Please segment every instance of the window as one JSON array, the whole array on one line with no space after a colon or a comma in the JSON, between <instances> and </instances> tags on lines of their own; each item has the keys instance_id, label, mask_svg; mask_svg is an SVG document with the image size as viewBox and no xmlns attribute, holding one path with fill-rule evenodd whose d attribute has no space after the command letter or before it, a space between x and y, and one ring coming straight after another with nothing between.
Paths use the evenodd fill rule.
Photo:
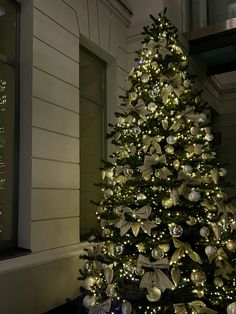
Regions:
<instances>
[{"instance_id":1,"label":"window","mask_svg":"<svg viewBox=\"0 0 236 314\"><path fill-rule=\"evenodd\" d=\"M18 107L16 103L19 98L17 92L18 62L18 46L17 42L18 22L18 16L19 8L15 1L0 0L0 251L16 247L17 245L17 218L18 196L18 111Z\"/></svg>"},{"instance_id":2,"label":"window","mask_svg":"<svg viewBox=\"0 0 236 314\"><path fill-rule=\"evenodd\" d=\"M105 136L106 116L106 63L83 47L81 47L80 50L80 227L81 239L86 239L86 236L92 229L97 227L97 220L95 214L96 206L91 203L91 200L96 201L100 201L102 196L100 189L93 184L101 181L101 172L98 168L102 166L101 160L106 156Z\"/></svg>"}]
</instances>

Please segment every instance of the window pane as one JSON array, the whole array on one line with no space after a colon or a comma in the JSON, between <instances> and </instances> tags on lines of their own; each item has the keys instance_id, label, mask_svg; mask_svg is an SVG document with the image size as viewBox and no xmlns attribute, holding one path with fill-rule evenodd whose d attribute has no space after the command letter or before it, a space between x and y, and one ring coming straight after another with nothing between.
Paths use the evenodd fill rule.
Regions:
<instances>
[{"instance_id":1,"label":"window pane","mask_svg":"<svg viewBox=\"0 0 236 314\"><path fill-rule=\"evenodd\" d=\"M91 200L99 202L102 197L100 188L97 187L93 184L101 181L101 172L99 169L102 165L101 161L104 157L105 152L104 145L104 131L105 109L105 91L104 89L105 83L106 66L104 62L85 50L81 49L80 58L80 228L82 237L98 226L96 217L94 213L96 209L95 205L91 204Z\"/></svg>"},{"instance_id":2,"label":"window pane","mask_svg":"<svg viewBox=\"0 0 236 314\"><path fill-rule=\"evenodd\" d=\"M15 227L14 223L15 219L13 209L14 196L13 194L14 172L14 166L13 162L14 154L14 136L15 132L14 128L15 120L14 122L15 112L15 69L8 65L0 62L0 213L0 240L1 244L0 247L4 246L4 241L11 241L15 232Z\"/></svg>"},{"instance_id":3,"label":"window pane","mask_svg":"<svg viewBox=\"0 0 236 314\"><path fill-rule=\"evenodd\" d=\"M16 35L16 7L13 5L8 1L4 0L0 0L0 54L4 55L13 60L15 59Z\"/></svg>"}]
</instances>

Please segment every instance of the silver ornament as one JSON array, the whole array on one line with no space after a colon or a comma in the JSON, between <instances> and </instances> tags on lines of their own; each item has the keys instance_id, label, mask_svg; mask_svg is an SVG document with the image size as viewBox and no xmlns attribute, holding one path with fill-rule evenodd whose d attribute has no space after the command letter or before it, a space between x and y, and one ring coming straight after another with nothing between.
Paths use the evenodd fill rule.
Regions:
<instances>
[{"instance_id":1,"label":"silver ornament","mask_svg":"<svg viewBox=\"0 0 236 314\"><path fill-rule=\"evenodd\" d=\"M144 269L140 268L141 267L136 267L135 270L136 275L141 276L143 276L145 272Z\"/></svg>"},{"instance_id":2,"label":"silver ornament","mask_svg":"<svg viewBox=\"0 0 236 314\"><path fill-rule=\"evenodd\" d=\"M124 302L121 306L122 314L131 314L132 308L131 304L128 302Z\"/></svg>"},{"instance_id":3,"label":"silver ornament","mask_svg":"<svg viewBox=\"0 0 236 314\"><path fill-rule=\"evenodd\" d=\"M104 192L104 197L106 197L106 198L113 195L113 191L110 189L106 189Z\"/></svg>"},{"instance_id":4,"label":"silver ornament","mask_svg":"<svg viewBox=\"0 0 236 314\"><path fill-rule=\"evenodd\" d=\"M85 308L90 308L90 307L95 305L96 301L94 296L86 295L83 299L83 304Z\"/></svg>"},{"instance_id":5,"label":"silver ornament","mask_svg":"<svg viewBox=\"0 0 236 314\"><path fill-rule=\"evenodd\" d=\"M115 207L113 210L114 213L119 216L123 213L123 208L121 207Z\"/></svg>"},{"instance_id":6,"label":"silver ornament","mask_svg":"<svg viewBox=\"0 0 236 314\"><path fill-rule=\"evenodd\" d=\"M201 113L200 115L199 113L199 122L206 122L207 121L207 117L205 113Z\"/></svg>"},{"instance_id":7,"label":"silver ornament","mask_svg":"<svg viewBox=\"0 0 236 314\"><path fill-rule=\"evenodd\" d=\"M129 95L130 100L136 100L137 98L137 93L135 92L131 92Z\"/></svg>"},{"instance_id":8,"label":"silver ornament","mask_svg":"<svg viewBox=\"0 0 236 314\"><path fill-rule=\"evenodd\" d=\"M125 123L125 119L122 117L118 117L117 120L117 124L121 125Z\"/></svg>"},{"instance_id":9,"label":"silver ornament","mask_svg":"<svg viewBox=\"0 0 236 314\"><path fill-rule=\"evenodd\" d=\"M194 147L194 152L196 155L200 155L202 152L202 146L200 144L196 144Z\"/></svg>"},{"instance_id":10,"label":"silver ornament","mask_svg":"<svg viewBox=\"0 0 236 314\"><path fill-rule=\"evenodd\" d=\"M190 226L192 226L196 224L197 223L197 219L195 217L189 216L187 221L185 222Z\"/></svg>"},{"instance_id":11,"label":"silver ornament","mask_svg":"<svg viewBox=\"0 0 236 314\"><path fill-rule=\"evenodd\" d=\"M162 251L163 250L166 254L170 249L170 244L168 243L161 243L163 244L159 244L159 249L160 247Z\"/></svg>"},{"instance_id":12,"label":"silver ornament","mask_svg":"<svg viewBox=\"0 0 236 314\"><path fill-rule=\"evenodd\" d=\"M224 283L222 279L218 277L217 276L214 280L214 285L217 287L223 287Z\"/></svg>"},{"instance_id":13,"label":"silver ornament","mask_svg":"<svg viewBox=\"0 0 236 314\"><path fill-rule=\"evenodd\" d=\"M167 143L171 145L175 144L177 140L175 136L171 135L167 137Z\"/></svg>"},{"instance_id":14,"label":"silver ornament","mask_svg":"<svg viewBox=\"0 0 236 314\"><path fill-rule=\"evenodd\" d=\"M147 198L144 194L141 194L137 195L137 200L145 200Z\"/></svg>"},{"instance_id":15,"label":"silver ornament","mask_svg":"<svg viewBox=\"0 0 236 314\"><path fill-rule=\"evenodd\" d=\"M116 244L115 251L118 255L121 255L123 253L124 249L124 245L122 244L118 244L117 246Z\"/></svg>"},{"instance_id":16,"label":"silver ornament","mask_svg":"<svg viewBox=\"0 0 236 314\"><path fill-rule=\"evenodd\" d=\"M185 88L189 88L191 84L191 81L189 79L185 79L187 80L184 80L183 85Z\"/></svg>"},{"instance_id":17,"label":"silver ornament","mask_svg":"<svg viewBox=\"0 0 236 314\"><path fill-rule=\"evenodd\" d=\"M206 227L202 227L200 230L200 235L203 237L208 237L210 233L210 230Z\"/></svg>"},{"instance_id":18,"label":"silver ornament","mask_svg":"<svg viewBox=\"0 0 236 314\"><path fill-rule=\"evenodd\" d=\"M157 302L161 297L161 290L159 288L155 287L148 289L148 293L146 297L149 300L147 301L153 302Z\"/></svg>"},{"instance_id":19,"label":"silver ornament","mask_svg":"<svg viewBox=\"0 0 236 314\"><path fill-rule=\"evenodd\" d=\"M133 128L132 129L132 133L135 135L139 135L141 133L141 129L137 126Z\"/></svg>"},{"instance_id":20,"label":"silver ornament","mask_svg":"<svg viewBox=\"0 0 236 314\"><path fill-rule=\"evenodd\" d=\"M107 228L105 228L104 230L103 228L102 235L104 237L110 237L111 233L111 230Z\"/></svg>"},{"instance_id":21,"label":"silver ornament","mask_svg":"<svg viewBox=\"0 0 236 314\"><path fill-rule=\"evenodd\" d=\"M205 251L206 254L210 262L212 262L217 253L217 248L214 246L208 245L210 246L206 246Z\"/></svg>"},{"instance_id":22,"label":"silver ornament","mask_svg":"<svg viewBox=\"0 0 236 314\"><path fill-rule=\"evenodd\" d=\"M215 137L211 134L207 134L204 138L208 141L212 141L214 138Z\"/></svg>"},{"instance_id":23,"label":"silver ornament","mask_svg":"<svg viewBox=\"0 0 236 314\"><path fill-rule=\"evenodd\" d=\"M158 260L163 258L164 256L164 251L160 248L154 248L151 252L152 257Z\"/></svg>"},{"instance_id":24,"label":"silver ornament","mask_svg":"<svg viewBox=\"0 0 236 314\"><path fill-rule=\"evenodd\" d=\"M183 167L183 171L187 173L192 173L193 171L193 170L192 166L188 165L184 165Z\"/></svg>"},{"instance_id":25,"label":"silver ornament","mask_svg":"<svg viewBox=\"0 0 236 314\"><path fill-rule=\"evenodd\" d=\"M96 281L94 277L90 276L86 278L83 283L83 287L87 290L91 290L93 285L97 282Z\"/></svg>"},{"instance_id":26,"label":"silver ornament","mask_svg":"<svg viewBox=\"0 0 236 314\"><path fill-rule=\"evenodd\" d=\"M169 229L170 233L173 237L179 237L181 236L183 232L183 228L179 225L173 223L169 225Z\"/></svg>"},{"instance_id":27,"label":"silver ornament","mask_svg":"<svg viewBox=\"0 0 236 314\"><path fill-rule=\"evenodd\" d=\"M159 223L160 225L162 221L160 217L156 217L155 220L155 224L159 225Z\"/></svg>"},{"instance_id":28,"label":"silver ornament","mask_svg":"<svg viewBox=\"0 0 236 314\"><path fill-rule=\"evenodd\" d=\"M130 168L126 167L123 172L124 172L125 177L126 176L129 176L133 174L134 172L134 170Z\"/></svg>"},{"instance_id":29,"label":"silver ornament","mask_svg":"<svg viewBox=\"0 0 236 314\"><path fill-rule=\"evenodd\" d=\"M158 92L156 88L152 88L154 89L151 89L150 94L153 98L156 98L158 96Z\"/></svg>"},{"instance_id":30,"label":"silver ornament","mask_svg":"<svg viewBox=\"0 0 236 314\"><path fill-rule=\"evenodd\" d=\"M190 128L190 133L193 135L197 135L198 131L199 133L199 128L195 126L194 126Z\"/></svg>"},{"instance_id":31,"label":"silver ornament","mask_svg":"<svg viewBox=\"0 0 236 314\"><path fill-rule=\"evenodd\" d=\"M150 102L147 107L149 111L154 112L156 110L157 106L154 102Z\"/></svg>"},{"instance_id":32,"label":"silver ornament","mask_svg":"<svg viewBox=\"0 0 236 314\"><path fill-rule=\"evenodd\" d=\"M222 168L219 169L219 175L221 176L225 176L227 174L227 170L226 169L222 167Z\"/></svg>"},{"instance_id":33,"label":"silver ornament","mask_svg":"<svg viewBox=\"0 0 236 314\"><path fill-rule=\"evenodd\" d=\"M112 297L111 298L116 296L116 293L115 288L113 284L109 284L106 289L106 293L108 297Z\"/></svg>"},{"instance_id":34,"label":"silver ornament","mask_svg":"<svg viewBox=\"0 0 236 314\"><path fill-rule=\"evenodd\" d=\"M234 302L230 304L227 306L227 314L236 314L236 302Z\"/></svg>"},{"instance_id":35,"label":"silver ornament","mask_svg":"<svg viewBox=\"0 0 236 314\"><path fill-rule=\"evenodd\" d=\"M201 270L197 269L198 270L193 270L191 273L190 277L194 284L202 284L206 281L206 277L205 273Z\"/></svg>"},{"instance_id":36,"label":"silver ornament","mask_svg":"<svg viewBox=\"0 0 236 314\"><path fill-rule=\"evenodd\" d=\"M188 194L188 199L193 202L197 202L201 199L201 195L197 192L195 191L191 191L189 195Z\"/></svg>"},{"instance_id":37,"label":"silver ornament","mask_svg":"<svg viewBox=\"0 0 236 314\"><path fill-rule=\"evenodd\" d=\"M91 272L93 268L93 266L91 262L86 262L84 266L84 269L89 272Z\"/></svg>"}]
</instances>

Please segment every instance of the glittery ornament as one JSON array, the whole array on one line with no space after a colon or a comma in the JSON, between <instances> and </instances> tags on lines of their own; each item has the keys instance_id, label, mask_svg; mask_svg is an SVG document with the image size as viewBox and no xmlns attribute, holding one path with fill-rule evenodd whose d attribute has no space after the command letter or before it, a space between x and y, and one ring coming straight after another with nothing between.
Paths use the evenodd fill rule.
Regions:
<instances>
[{"instance_id":1,"label":"glittery ornament","mask_svg":"<svg viewBox=\"0 0 236 314\"><path fill-rule=\"evenodd\" d=\"M104 192L104 197L106 197L106 198L113 195L113 191L110 189L106 189Z\"/></svg>"},{"instance_id":2,"label":"glittery ornament","mask_svg":"<svg viewBox=\"0 0 236 314\"><path fill-rule=\"evenodd\" d=\"M97 282L96 281L94 277L90 276L86 278L83 283L83 287L87 290L91 290L93 285Z\"/></svg>"},{"instance_id":3,"label":"glittery ornament","mask_svg":"<svg viewBox=\"0 0 236 314\"><path fill-rule=\"evenodd\" d=\"M177 140L175 136L171 135L167 137L167 143L171 145L175 144Z\"/></svg>"},{"instance_id":4,"label":"glittery ornament","mask_svg":"<svg viewBox=\"0 0 236 314\"><path fill-rule=\"evenodd\" d=\"M170 250L170 244L168 243L163 243L158 245L161 250L166 253Z\"/></svg>"},{"instance_id":5,"label":"glittery ornament","mask_svg":"<svg viewBox=\"0 0 236 314\"><path fill-rule=\"evenodd\" d=\"M169 225L169 229L170 233L173 237L179 237L181 236L183 232L183 228L179 225L173 223Z\"/></svg>"},{"instance_id":6,"label":"glittery ornament","mask_svg":"<svg viewBox=\"0 0 236 314\"><path fill-rule=\"evenodd\" d=\"M135 270L136 275L141 276L143 276L145 272L144 269L140 268L141 267L136 267Z\"/></svg>"},{"instance_id":7,"label":"glittery ornament","mask_svg":"<svg viewBox=\"0 0 236 314\"><path fill-rule=\"evenodd\" d=\"M208 245L210 246L206 246L205 251L206 254L210 262L212 262L215 257L217 253L217 248L214 246Z\"/></svg>"},{"instance_id":8,"label":"glittery ornament","mask_svg":"<svg viewBox=\"0 0 236 314\"><path fill-rule=\"evenodd\" d=\"M190 226L196 225L197 221L197 219L195 217L189 216L187 221L185 222Z\"/></svg>"},{"instance_id":9,"label":"glittery ornament","mask_svg":"<svg viewBox=\"0 0 236 314\"><path fill-rule=\"evenodd\" d=\"M191 273L190 277L194 284L198 285L198 284L202 285L206 280L206 276L204 272L203 271L198 269L199 270L193 270Z\"/></svg>"},{"instance_id":10,"label":"glittery ornament","mask_svg":"<svg viewBox=\"0 0 236 314\"><path fill-rule=\"evenodd\" d=\"M111 233L111 230L107 228L105 228L104 230L103 228L102 235L104 237L110 237Z\"/></svg>"},{"instance_id":11,"label":"glittery ornament","mask_svg":"<svg viewBox=\"0 0 236 314\"><path fill-rule=\"evenodd\" d=\"M141 77L141 79L143 83L147 83L149 80L150 76L147 74L143 74Z\"/></svg>"},{"instance_id":12,"label":"glittery ornament","mask_svg":"<svg viewBox=\"0 0 236 314\"><path fill-rule=\"evenodd\" d=\"M154 112L156 110L157 106L154 102L150 102L147 107L149 111Z\"/></svg>"},{"instance_id":13,"label":"glittery ornament","mask_svg":"<svg viewBox=\"0 0 236 314\"><path fill-rule=\"evenodd\" d=\"M137 126L133 128L132 129L132 133L135 135L137 135L141 133L141 129Z\"/></svg>"},{"instance_id":14,"label":"glittery ornament","mask_svg":"<svg viewBox=\"0 0 236 314\"><path fill-rule=\"evenodd\" d=\"M180 166L180 164L179 160L175 160L173 161L173 165L176 171L177 170L178 170Z\"/></svg>"},{"instance_id":15,"label":"glittery ornament","mask_svg":"<svg viewBox=\"0 0 236 314\"><path fill-rule=\"evenodd\" d=\"M184 165L183 167L183 171L187 173L192 173L193 171L193 170L192 166L188 165Z\"/></svg>"},{"instance_id":16,"label":"glittery ornament","mask_svg":"<svg viewBox=\"0 0 236 314\"><path fill-rule=\"evenodd\" d=\"M121 255L124 251L124 245L122 244L118 244L117 246L116 244L115 251L118 255Z\"/></svg>"},{"instance_id":17,"label":"glittery ornament","mask_svg":"<svg viewBox=\"0 0 236 314\"><path fill-rule=\"evenodd\" d=\"M94 296L86 295L83 299L83 304L85 308L89 308L94 305L95 305L96 301Z\"/></svg>"},{"instance_id":18,"label":"glittery ornament","mask_svg":"<svg viewBox=\"0 0 236 314\"><path fill-rule=\"evenodd\" d=\"M160 248L154 248L151 252L152 257L158 260L163 258L164 256L164 251Z\"/></svg>"},{"instance_id":19,"label":"glittery ornament","mask_svg":"<svg viewBox=\"0 0 236 314\"><path fill-rule=\"evenodd\" d=\"M232 239L234 240L228 240L226 244L227 249L231 252L236 252L236 239Z\"/></svg>"},{"instance_id":20,"label":"glittery ornament","mask_svg":"<svg viewBox=\"0 0 236 314\"><path fill-rule=\"evenodd\" d=\"M201 199L201 195L197 192L195 191L191 191L189 195L188 194L188 199L193 202L197 202Z\"/></svg>"},{"instance_id":21,"label":"glittery ornament","mask_svg":"<svg viewBox=\"0 0 236 314\"><path fill-rule=\"evenodd\" d=\"M195 126L194 126L190 128L190 133L193 135L197 135L199 131L199 128Z\"/></svg>"},{"instance_id":22,"label":"glittery ornament","mask_svg":"<svg viewBox=\"0 0 236 314\"><path fill-rule=\"evenodd\" d=\"M224 168L220 168L219 171L219 175L221 176L225 176L227 174L227 170Z\"/></svg>"},{"instance_id":23,"label":"glittery ornament","mask_svg":"<svg viewBox=\"0 0 236 314\"><path fill-rule=\"evenodd\" d=\"M87 272L91 272L93 268L93 266L91 262L86 262L84 266L84 268Z\"/></svg>"},{"instance_id":24,"label":"glittery ornament","mask_svg":"<svg viewBox=\"0 0 236 314\"><path fill-rule=\"evenodd\" d=\"M161 224L162 221L160 217L156 217L155 219L155 223L158 225Z\"/></svg>"},{"instance_id":25,"label":"glittery ornament","mask_svg":"<svg viewBox=\"0 0 236 314\"><path fill-rule=\"evenodd\" d=\"M210 230L206 227L202 227L200 230L200 235L203 237L208 237L210 233Z\"/></svg>"},{"instance_id":26,"label":"glittery ornament","mask_svg":"<svg viewBox=\"0 0 236 314\"><path fill-rule=\"evenodd\" d=\"M227 306L227 314L236 314L236 302L234 302L230 304Z\"/></svg>"},{"instance_id":27,"label":"glittery ornament","mask_svg":"<svg viewBox=\"0 0 236 314\"><path fill-rule=\"evenodd\" d=\"M122 314L131 314L132 310L132 307L130 303L128 302L124 302L124 304L123 302L121 306Z\"/></svg>"},{"instance_id":28,"label":"glittery ornament","mask_svg":"<svg viewBox=\"0 0 236 314\"><path fill-rule=\"evenodd\" d=\"M125 123L125 119L122 117L118 117L117 120L117 124L121 125Z\"/></svg>"},{"instance_id":29,"label":"glittery ornament","mask_svg":"<svg viewBox=\"0 0 236 314\"><path fill-rule=\"evenodd\" d=\"M132 101L137 99L137 93L135 92L131 92L129 95L130 100L132 100Z\"/></svg>"},{"instance_id":30,"label":"glittery ornament","mask_svg":"<svg viewBox=\"0 0 236 314\"><path fill-rule=\"evenodd\" d=\"M161 203L163 207L167 209L168 208L172 207L173 206L173 202L171 198L169 198L162 200L162 202Z\"/></svg>"},{"instance_id":31,"label":"glittery ornament","mask_svg":"<svg viewBox=\"0 0 236 314\"><path fill-rule=\"evenodd\" d=\"M154 89L151 89L150 94L153 98L156 98L158 96L158 92L156 88L152 88Z\"/></svg>"},{"instance_id":32,"label":"glittery ornament","mask_svg":"<svg viewBox=\"0 0 236 314\"><path fill-rule=\"evenodd\" d=\"M218 277L217 276L214 280L214 285L217 287L223 287L224 283L222 279Z\"/></svg>"},{"instance_id":33,"label":"glittery ornament","mask_svg":"<svg viewBox=\"0 0 236 314\"><path fill-rule=\"evenodd\" d=\"M157 302L161 297L161 290L159 288L155 287L148 289L148 293L146 297L149 300L147 301L153 302Z\"/></svg>"},{"instance_id":34,"label":"glittery ornament","mask_svg":"<svg viewBox=\"0 0 236 314\"><path fill-rule=\"evenodd\" d=\"M165 148L165 152L169 154L173 154L174 152L174 147L170 146L171 145L166 145Z\"/></svg>"},{"instance_id":35,"label":"glittery ornament","mask_svg":"<svg viewBox=\"0 0 236 314\"><path fill-rule=\"evenodd\" d=\"M196 155L200 155L202 152L202 146L200 144L196 144L194 147L194 152Z\"/></svg>"},{"instance_id":36,"label":"glittery ornament","mask_svg":"<svg viewBox=\"0 0 236 314\"><path fill-rule=\"evenodd\" d=\"M123 208L121 207L115 207L113 210L114 213L119 216L123 213Z\"/></svg>"},{"instance_id":37,"label":"glittery ornament","mask_svg":"<svg viewBox=\"0 0 236 314\"><path fill-rule=\"evenodd\" d=\"M124 171L123 171L125 176L131 176L134 172L134 170L130 168L126 167L125 167Z\"/></svg>"},{"instance_id":38,"label":"glittery ornament","mask_svg":"<svg viewBox=\"0 0 236 314\"><path fill-rule=\"evenodd\" d=\"M191 84L191 81L189 79L185 79L187 80L184 80L183 85L185 88L189 88Z\"/></svg>"},{"instance_id":39,"label":"glittery ornament","mask_svg":"<svg viewBox=\"0 0 236 314\"><path fill-rule=\"evenodd\" d=\"M114 284L109 284L106 289L106 293L108 297L112 297L111 298L116 296L116 293Z\"/></svg>"}]
</instances>

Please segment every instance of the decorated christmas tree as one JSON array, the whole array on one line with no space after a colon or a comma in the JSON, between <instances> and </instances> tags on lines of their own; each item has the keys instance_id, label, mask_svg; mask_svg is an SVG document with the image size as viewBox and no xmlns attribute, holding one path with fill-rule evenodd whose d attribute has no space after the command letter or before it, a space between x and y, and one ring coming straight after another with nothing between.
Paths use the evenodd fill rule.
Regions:
<instances>
[{"instance_id":1,"label":"decorated christmas tree","mask_svg":"<svg viewBox=\"0 0 236 314\"><path fill-rule=\"evenodd\" d=\"M236 314L236 275L235 271L236 251L236 211L224 191L226 171L216 159L212 146L213 137L204 111L207 105L201 100L201 92L195 89L193 78L188 71L188 61L177 40L177 30L170 23L164 13L157 18L151 17L154 23L149 27L145 27L143 46L137 53L136 63L128 78L130 87L123 99L120 112L116 113L117 121L109 135L115 148L111 161L105 161L101 186L104 196L98 204L97 215L102 230L90 238L93 244L82 257L85 261L81 274L84 279L82 289L84 294L83 303L89 314L121 313L125 314L136 313L174 313L178 314L193 313L225 313Z\"/></svg>"}]
</instances>

